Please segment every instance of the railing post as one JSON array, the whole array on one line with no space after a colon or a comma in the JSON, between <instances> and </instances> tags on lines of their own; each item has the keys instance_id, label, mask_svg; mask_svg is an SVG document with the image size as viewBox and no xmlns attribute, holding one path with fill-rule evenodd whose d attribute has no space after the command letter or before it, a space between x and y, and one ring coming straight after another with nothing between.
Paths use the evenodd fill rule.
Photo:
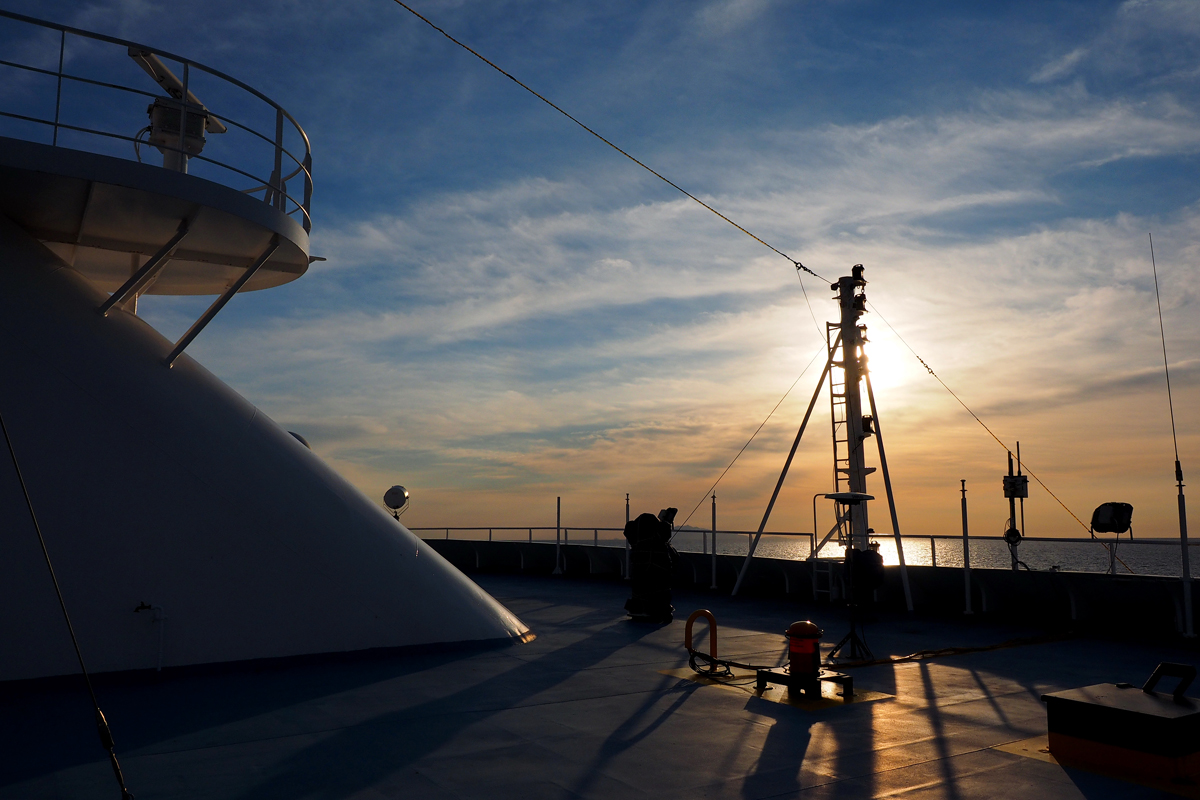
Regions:
<instances>
[{"instance_id":1,"label":"railing post","mask_svg":"<svg viewBox=\"0 0 1200 800\"><path fill-rule=\"evenodd\" d=\"M493 541L493 529L489 527L488 532L488 540L489 542Z\"/></svg>"},{"instance_id":2,"label":"railing post","mask_svg":"<svg viewBox=\"0 0 1200 800\"><path fill-rule=\"evenodd\" d=\"M528 533L528 539L529 543L533 543L533 537L532 528L529 528Z\"/></svg>"},{"instance_id":3,"label":"railing post","mask_svg":"<svg viewBox=\"0 0 1200 800\"><path fill-rule=\"evenodd\" d=\"M57 80L56 101L54 123L52 138L52 145L57 147L57 140L60 118L61 96L65 46L65 29L60 32L60 53L59 58Z\"/></svg>"},{"instance_id":4,"label":"railing post","mask_svg":"<svg viewBox=\"0 0 1200 800\"><path fill-rule=\"evenodd\" d=\"M449 540L449 527L448 529L447 527L445 536L446 540Z\"/></svg>"},{"instance_id":5,"label":"railing post","mask_svg":"<svg viewBox=\"0 0 1200 800\"><path fill-rule=\"evenodd\" d=\"M598 529L594 529L594 547L598 547Z\"/></svg>"},{"instance_id":6,"label":"railing post","mask_svg":"<svg viewBox=\"0 0 1200 800\"><path fill-rule=\"evenodd\" d=\"M561 567L561 541L562 537L561 516L561 496L557 497L556 530L555 566L552 575L561 575L563 571Z\"/></svg>"},{"instance_id":7,"label":"railing post","mask_svg":"<svg viewBox=\"0 0 1200 800\"><path fill-rule=\"evenodd\" d=\"M717 589L717 519L716 496L714 491L712 498L711 542L712 546L711 551L711 582L710 589Z\"/></svg>"},{"instance_id":8,"label":"railing post","mask_svg":"<svg viewBox=\"0 0 1200 800\"><path fill-rule=\"evenodd\" d=\"M967 505L965 483L965 479L961 479L962 488L961 507L963 546L963 563L964 575L965 609L964 614L969 615L973 614L972 606L971 575L969 548Z\"/></svg>"},{"instance_id":9,"label":"railing post","mask_svg":"<svg viewBox=\"0 0 1200 800\"><path fill-rule=\"evenodd\" d=\"M931 566L937 567L936 540L934 536L930 536L931 558Z\"/></svg>"},{"instance_id":10,"label":"railing post","mask_svg":"<svg viewBox=\"0 0 1200 800\"><path fill-rule=\"evenodd\" d=\"M274 167L272 182L275 193L273 206L282 211L286 211L285 188L283 183L282 166L284 119L282 109L277 107L276 120L276 133Z\"/></svg>"},{"instance_id":11,"label":"railing post","mask_svg":"<svg viewBox=\"0 0 1200 800\"><path fill-rule=\"evenodd\" d=\"M304 205L303 226L306 232L311 232L311 223L309 215L311 203L312 188L311 169L312 163L311 158L311 154L306 153L303 163L305 180L303 199Z\"/></svg>"}]
</instances>

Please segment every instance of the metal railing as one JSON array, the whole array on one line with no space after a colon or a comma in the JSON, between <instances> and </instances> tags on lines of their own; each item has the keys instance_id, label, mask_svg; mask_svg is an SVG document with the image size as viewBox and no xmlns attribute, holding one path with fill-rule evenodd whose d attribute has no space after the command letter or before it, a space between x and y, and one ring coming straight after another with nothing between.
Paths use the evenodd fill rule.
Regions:
<instances>
[{"instance_id":1,"label":"metal railing","mask_svg":"<svg viewBox=\"0 0 1200 800\"><path fill-rule=\"evenodd\" d=\"M179 146L162 143L149 145L170 152L182 165L194 160L219 168L209 178L248 194L263 192L262 200L290 216L299 213L304 231L311 231L310 205L313 186L309 137L291 114L256 89L221 72L187 58L125 40L0 10L0 18L31 26L26 47L9 46L8 52L25 51L36 61L38 28L57 32L55 69L0 58L0 66L28 76L53 77L54 115L35 113L41 95L36 91L26 91L29 82L9 78L1 97L6 104L16 102L21 111L0 107L0 117L38 126L49 132L50 145L61 146L65 134L74 134L72 144L91 152L113 154L104 145L119 141L131 145L125 157L139 160L144 127L132 136L115 129L121 124L138 125L138 117L129 115L127 123L114 121L105 130L96 120L115 112L122 121L135 108L104 100L102 90L120 92L120 96L170 100L165 95L90 76L64 71L68 61L90 62L92 70L99 70L104 58L116 54L112 49L94 53L94 48L78 47L79 58L68 59L68 36L125 48L123 61L133 69L141 70L128 56L131 50L139 50L181 65L184 101L179 102ZM217 159L184 149L189 113L214 118L239 135L215 144L224 155ZM194 103L193 71L217 81L201 91L219 91L233 86L249 94L266 107L235 107L234 103L199 106ZM272 130L266 134L234 116L255 116L265 111L269 114ZM270 148L261 165L244 163L247 152L264 144ZM287 181L301 175L304 187L299 199L288 192ZM64 100L64 87L83 86L86 92L70 101ZM284 144L289 124L292 138L298 137L297 153ZM230 182L230 173L253 182L248 188ZM260 171L270 166L266 178ZM80 117L78 124L65 120Z\"/></svg>"},{"instance_id":2,"label":"metal railing","mask_svg":"<svg viewBox=\"0 0 1200 800\"><path fill-rule=\"evenodd\" d=\"M477 541L526 541L624 548L623 528L592 526L508 526L472 527L439 526L408 528L423 537ZM988 561L980 562L981 553L972 546L978 544L995 546L999 554L991 554L995 569L1007 569L1008 547L1003 536L969 535L971 564L963 564L962 534L902 534L907 563L911 566L927 566L974 569L987 568ZM1046 571L1057 568L1067 571L1123 573L1112 568L1115 554L1146 546L1162 553L1165 564L1179 547L1178 539L1122 539L1117 549L1102 550L1101 545L1111 545L1113 541L1065 537L1025 537L1018 549L1060 545L1059 555L1083 554L1094 558L1077 560L1076 565L1041 567L1032 571ZM745 556L755 531L685 529L677 531L675 543L679 549L706 554ZM765 540L801 540L775 548L767 546L763 556L809 562L817 540L814 533L798 531L768 531L763 533ZM821 550L830 549L830 557L817 556L821 560L841 560L842 550L832 541ZM884 553L893 562L891 534L878 534ZM1137 570L1136 574L1169 575L1166 571ZM1096 562L1095 569L1077 568L1080 562Z\"/></svg>"}]
</instances>

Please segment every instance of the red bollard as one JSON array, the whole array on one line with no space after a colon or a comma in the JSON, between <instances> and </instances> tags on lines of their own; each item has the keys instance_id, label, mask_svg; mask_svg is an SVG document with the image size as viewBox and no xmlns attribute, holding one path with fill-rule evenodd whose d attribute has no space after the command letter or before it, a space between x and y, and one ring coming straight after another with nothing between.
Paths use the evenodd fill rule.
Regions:
<instances>
[{"instance_id":1,"label":"red bollard","mask_svg":"<svg viewBox=\"0 0 1200 800\"><path fill-rule=\"evenodd\" d=\"M789 642L789 674L792 680L792 686L809 694L820 695L819 678L821 670L821 660L819 644L824 631L811 621L799 621L792 624L786 632Z\"/></svg>"}]
</instances>

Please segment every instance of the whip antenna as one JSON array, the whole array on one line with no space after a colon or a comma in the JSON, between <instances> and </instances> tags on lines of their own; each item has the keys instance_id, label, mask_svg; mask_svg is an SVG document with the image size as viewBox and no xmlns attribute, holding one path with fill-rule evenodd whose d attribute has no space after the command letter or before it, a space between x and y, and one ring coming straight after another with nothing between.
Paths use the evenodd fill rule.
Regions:
<instances>
[{"instance_id":1,"label":"whip antenna","mask_svg":"<svg viewBox=\"0 0 1200 800\"><path fill-rule=\"evenodd\" d=\"M1185 637L1194 637L1190 564L1183 476L1179 455L1171 389L1160 293L1157 277L1152 235L1148 233L1151 255L1158 316L1170 415L1175 460L1174 461L1180 534L1185 627Z\"/></svg>"}]
</instances>

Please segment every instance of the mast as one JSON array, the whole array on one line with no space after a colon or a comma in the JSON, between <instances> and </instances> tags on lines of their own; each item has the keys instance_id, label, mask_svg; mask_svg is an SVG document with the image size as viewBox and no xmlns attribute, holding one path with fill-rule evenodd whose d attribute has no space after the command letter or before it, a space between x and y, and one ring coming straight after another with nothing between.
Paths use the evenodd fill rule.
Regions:
<instances>
[{"instance_id":1,"label":"mast","mask_svg":"<svg viewBox=\"0 0 1200 800\"><path fill-rule=\"evenodd\" d=\"M841 482L845 479L848 492L867 493L866 476L875 470L866 466L863 442L872 433L865 429L862 409L861 386L866 370L866 361L863 351L866 327L858 323L865 309L863 265L854 265L851 276L842 276L832 288L836 290L841 316L838 326L841 338L842 360L833 364L842 370L844 378L840 396L835 392L833 398L834 406L843 405L842 420L835 412L834 419L835 475L838 491L842 491ZM856 507L851 515L850 530L850 542L852 547L865 550L869 544L867 506L863 503ZM839 451L839 444L846 450L843 456ZM842 427L841 436L837 430L839 421Z\"/></svg>"}]
</instances>

